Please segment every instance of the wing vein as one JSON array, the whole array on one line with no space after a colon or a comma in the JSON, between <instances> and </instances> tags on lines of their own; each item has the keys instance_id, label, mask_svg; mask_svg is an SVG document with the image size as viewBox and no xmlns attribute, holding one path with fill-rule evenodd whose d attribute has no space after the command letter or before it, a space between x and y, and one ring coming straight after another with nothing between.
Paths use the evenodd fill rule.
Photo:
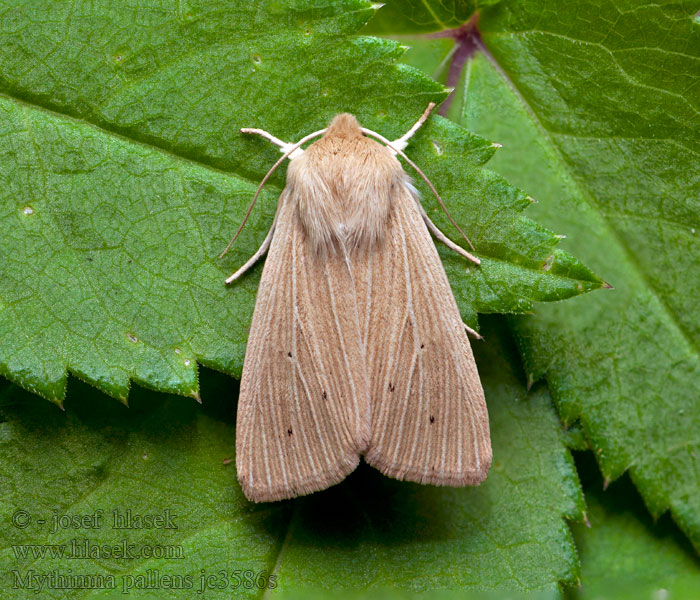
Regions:
<instances>
[{"instance_id":1,"label":"wing vein","mask_svg":"<svg viewBox=\"0 0 700 600\"><path fill-rule=\"evenodd\" d=\"M348 377L348 382L350 386L354 408L355 416L355 422L356 426L353 430L359 431L361 421L359 411L359 402L356 387L356 383L351 375L352 371L349 364L346 348L346 343L339 320L335 295L333 289L330 279L328 264L326 261L325 266L326 281L328 289L331 306L331 310L334 320L335 327L340 344L343 359ZM346 254L345 265L347 269L347 256ZM338 428L338 423L334 423L335 427ZM346 253L344 247L342 252Z\"/></svg>"},{"instance_id":2,"label":"wing vein","mask_svg":"<svg viewBox=\"0 0 700 600\"><path fill-rule=\"evenodd\" d=\"M292 262L293 266L292 270L293 274L292 293L293 315L292 341L293 351L293 359L296 360L297 356L296 335L297 331L298 311L298 284L297 275L298 261L297 246L298 238L297 229L294 227L292 235ZM300 374L300 379L306 393L310 410L314 424L329 470L332 470L332 464L319 425L314 402L309 393L305 378ZM307 452L315 475L317 474L314 458L309 445L303 427L301 429L305 439ZM293 376L295 401L297 406L297 414L301 417L301 408L299 400L298 385L297 378Z\"/></svg>"}]
</instances>

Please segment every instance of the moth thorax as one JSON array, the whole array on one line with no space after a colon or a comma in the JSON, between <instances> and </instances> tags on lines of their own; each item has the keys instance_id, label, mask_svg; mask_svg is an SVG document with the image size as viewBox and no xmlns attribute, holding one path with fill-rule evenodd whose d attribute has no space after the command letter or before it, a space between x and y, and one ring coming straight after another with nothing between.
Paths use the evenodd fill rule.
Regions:
<instances>
[{"instance_id":1,"label":"moth thorax","mask_svg":"<svg viewBox=\"0 0 700 600\"><path fill-rule=\"evenodd\" d=\"M345 153L332 159L325 157L321 160L308 160L306 155L292 162L289 167L287 184L291 197L295 200L299 217L308 240L317 252L333 251L341 246L349 250L362 249L380 243L386 232L393 196L401 185L403 172L399 167L398 171L388 162L373 163Z\"/></svg>"}]
</instances>

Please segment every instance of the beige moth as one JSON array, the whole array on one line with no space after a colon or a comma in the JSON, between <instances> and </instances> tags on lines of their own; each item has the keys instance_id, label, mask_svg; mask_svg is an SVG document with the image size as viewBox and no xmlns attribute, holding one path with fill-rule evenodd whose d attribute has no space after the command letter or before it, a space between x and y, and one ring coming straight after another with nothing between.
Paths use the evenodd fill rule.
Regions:
<instances>
[{"instance_id":1,"label":"beige moth","mask_svg":"<svg viewBox=\"0 0 700 600\"><path fill-rule=\"evenodd\" d=\"M435 485L463 486L479 484L485 479L492 459L487 411L484 395L466 331L431 234L478 266L479 259L448 239L427 217L409 177L395 156L399 154L425 178L403 151L409 139L429 116L433 103L407 134L392 142L360 125L350 113L337 115L326 129L312 133L293 145L259 129L241 129L245 133L257 133L281 147L283 154L262 181L232 245L268 177L285 158L290 158L286 181L271 228L261 248L225 282L234 282L267 252L257 296L243 368L236 426L236 469L244 494L252 501L274 501L314 492L338 483L356 468L361 458L390 477ZM303 143L322 136L304 150Z\"/></svg>"}]
</instances>

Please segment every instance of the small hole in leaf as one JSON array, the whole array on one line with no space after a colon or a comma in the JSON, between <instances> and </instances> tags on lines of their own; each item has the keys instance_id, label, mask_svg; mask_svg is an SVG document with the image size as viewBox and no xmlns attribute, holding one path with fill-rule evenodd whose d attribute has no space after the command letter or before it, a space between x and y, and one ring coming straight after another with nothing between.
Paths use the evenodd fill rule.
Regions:
<instances>
[{"instance_id":1,"label":"small hole in leaf","mask_svg":"<svg viewBox=\"0 0 700 600\"><path fill-rule=\"evenodd\" d=\"M181 354L182 352L183 351L179 348L175 348L174 350L176 354Z\"/></svg>"},{"instance_id":2,"label":"small hole in leaf","mask_svg":"<svg viewBox=\"0 0 700 600\"><path fill-rule=\"evenodd\" d=\"M186 367L190 366L191 363L190 359L186 359L184 360L184 364Z\"/></svg>"},{"instance_id":3,"label":"small hole in leaf","mask_svg":"<svg viewBox=\"0 0 700 600\"><path fill-rule=\"evenodd\" d=\"M256 54L252 57L253 62L257 63L255 64L260 64L262 61L262 59L260 55Z\"/></svg>"},{"instance_id":4,"label":"small hole in leaf","mask_svg":"<svg viewBox=\"0 0 700 600\"><path fill-rule=\"evenodd\" d=\"M432 144L435 150L437 155L439 156L443 154L444 150L443 146L441 141L436 140L432 140Z\"/></svg>"},{"instance_id":5,"label":"small hole in leaf","mask_svg":"<svg viewBox=\"0 0 700 600\"><path fill-rule=\"evenodd\" d=\"M31 215L34 213L34 209L32 208L33 207L27 206L22 209L23 214L27 215Z\"/></svg>"},{"instance_id":6,"label":"small hole in leaf","mask_svg":"<svg viewBox=\"0 0 700 600\"><path fill-rule=\"evenodd\" d=\"M138 340L137 336L133 335L132 333L128 333L127 336L129 340L133 343L137 343L138 341Z\"/></svg>"}]
</instances>

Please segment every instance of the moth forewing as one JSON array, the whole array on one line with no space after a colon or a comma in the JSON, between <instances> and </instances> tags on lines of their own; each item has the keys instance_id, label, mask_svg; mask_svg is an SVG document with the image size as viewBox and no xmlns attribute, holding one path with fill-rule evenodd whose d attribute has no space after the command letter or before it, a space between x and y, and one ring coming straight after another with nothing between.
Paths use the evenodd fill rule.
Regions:
<instances>
[{"instance_id":1,"label":"moth forewing","mask_svg":"<svg viewBox=\"0 0 700 600\"><path fill-rule=\"evenodd\" d=\"M386 229L384 243L374 252L368 253L354 271L363 322L372 405L372 435L364 460L389 476L425 483L456 486L477 484L485 479L492 459L487 412L483 392L472 352L460 314L438 254L417 206L413 188L405 175L402 184L396 187L392 196L392 211Z\"/></svg>"},{"instance_id":2,"label":"moth forewing","mask_svg":"<svg viewBox=\"0 0 700 600\"><path fill-rule=\"evenodd\" d=\"M346 292L352 289L352 277L345 257L340 253L329 254L319 261L302 229L293 197L285 191L282 195L275 233L261 279L247 347L239 398L236 434L236 462L239 480L246 496L253 501L272 501L310 493L337 483L355 469L369 436L369 410L364 351L359 334L359 326L354 295Z\"/></svg>"}]
</instances>

